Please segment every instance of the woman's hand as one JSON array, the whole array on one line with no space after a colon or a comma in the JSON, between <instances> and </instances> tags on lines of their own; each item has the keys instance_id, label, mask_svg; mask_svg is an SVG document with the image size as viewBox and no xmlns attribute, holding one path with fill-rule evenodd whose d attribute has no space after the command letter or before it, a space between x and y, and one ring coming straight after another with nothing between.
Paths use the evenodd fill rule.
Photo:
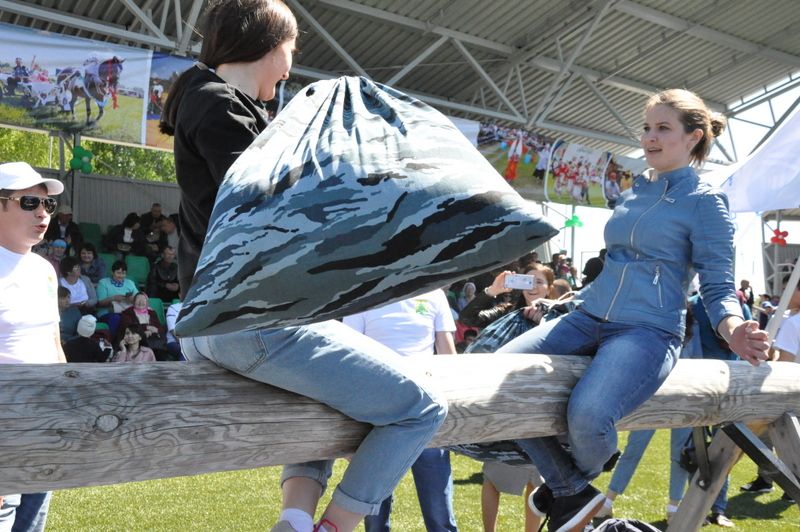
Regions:
<instances>
[{"instance_id":1,"label":"woman's hand","mask_svg":"<svg viewBox=\"0 0 800 532\"><path fill-rule=\"evenodd\" d=\"M537 299L532 301L531 305L523 308L523 314L525 318L531 321L538 325L546 312L545 307L541 303L545 301L544 299Z\"/></svg>"},{"instance_id":2,"label":"woman's hand","mask_svg":"<svg viewBox=\"0 0 800 532\"><path fill-rule=\"evenodd\" d=\"M495 277L494 281L490 286L485 289L485 293L491 297L497 297L501 294L511 292L511 289L505 287L505 280L506 276L513 273L509 271L503 271Z\"/></svg>"},{"instance_id":3,"label":"woman's hand","mask_svg":"<svg viewBox=\"0 0 800 532\"><path fill-rule=\"evenodd\" d=\"M730 349L742 359L757 367L761 361L765 361L769 359L769 352L770 346L768 334L767 332L758 328L758 322L750 320L742 322L734 328L728 341Z\"/></svg>"}]
</instances>

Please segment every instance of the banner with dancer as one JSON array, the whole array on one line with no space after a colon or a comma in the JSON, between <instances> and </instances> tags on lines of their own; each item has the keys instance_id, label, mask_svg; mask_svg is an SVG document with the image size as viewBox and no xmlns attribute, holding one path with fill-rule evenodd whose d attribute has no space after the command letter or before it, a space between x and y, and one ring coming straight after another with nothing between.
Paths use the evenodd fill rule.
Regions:
<instances>
[{"instance_id":1,"label":"banner with dancer","mask_svg":"<svg viewBox=\"0 0 800 532\"><path fill-rule=\"evenodd\" d=\"M548 201L544 187L548 164L554 140L521 128L512 128L484 121L480 126L477 141L478 149L504 178L525 198L538 202Z\"/></svg>"},{"instance_id":2,"label":"banner with dancer","mask_svg":"<svg viewBox=\"0 0 800 532\"><path fill-rule=\"evenodd\" d=\"M622 192L623 192L632 186L634 178L644 173L647 168L647 164L645 160L641 159L636 159L612 154L604 173L603 191L607 207L613 209Z\"/></svg>"},{"instance_id":3,"label":"banner with dancer","mask_svg":"<svg viewBox=\"0 0 800 532\"><path fill-rule=\"evenodd\" d=\"M611 154L604 151L589 148L579 144L557 141L553 146L550 158L550 170L547 174L544 187L547 200L558 203L570 203L576 205L603 207L607 206L603 191L603 176Z\"/></svg>"},{"instance_id":4,"label":"banner with dancer","mask_svg":"<svg viewBox=\"0 0 800 532\"><path fill-rule=\"evenodd\" d=\"M50 130L78 131L87 136L121 142L139 144L144 143L144 105L150 59L150 51L0 24L0 42L4 43L0 51L0 122L11 125Z\"/></svg>"},{"instance_id":5,"label":"banner with dancer","mask_svg":"<svg viewBox=\"0 0 800 532\"><path fill-rule=\"evenodd\" d=\"M644 160L634 159L544 136L521 128L506 127L490 122L482 122L478 133L477 144L479 150L514 189L527 199L539 202L549 202L584 206L613 208L622 191L629 187L634 177L644 172L647 166Z\"/></svg>"}]
</instances>

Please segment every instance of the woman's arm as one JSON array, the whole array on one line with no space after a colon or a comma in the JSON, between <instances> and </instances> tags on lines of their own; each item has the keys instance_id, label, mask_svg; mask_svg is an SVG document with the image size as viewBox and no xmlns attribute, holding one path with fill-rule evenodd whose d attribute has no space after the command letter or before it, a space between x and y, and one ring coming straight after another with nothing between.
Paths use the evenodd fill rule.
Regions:
<instances>
[{"instance_id":1,"label":"woman's arm","mask_svg":"<svg viewBox=\"0 0 800 532\"><path fill-rule=\"evenodd\" d=\"M503 303L498 304L496 297L504 293L508 293L512 290L504 286L505 277L512 272L508 271L504 271L497 275L490 286L485 288L483 292L478 292L470 303L460 311L458 319L462 323L470 327L484 327L510 311L509 304Z\"/></svg>"},{"instance_id":2,"label":"woman's arm","mask_svg":"<svg viewBox=\"0 0 800 532\"><path fill-rule=\"evenodd\" d=\"M717 327L717 331L727 342L731 350L741 358L756 366L762 361L768 360L770 345L767 331L759 330L757 321L746 321L737 316L726 316Z\"/></svg>"},{"instance_id":3,"label":"woman's arm","mask_svg":"<svg viewBox=\"0 0 800 532\"><path fill-rule=\"evenodd\" d=\"M87 301L84 302L84 306L91 308L95 307L97 304L97 294L93 284L87 275L81 275L80 279L85 285L88 297Z\"/></svg>"},{"instance_id":4,"label":"woman's arm","mask_svg":"<svg viewBox=\"0 0 800 532\"><path fill-rule=\"evenodd\" d=\"M723 193L706 193L699 196L691 234L692 264L699 275L701 297L712 323L716 323L716 330L728 343L732 351L753 365L757 365L763 360L767 360L769 346L767 332L759 330L757 321L744 321L740 301L736 295L733 272L733 242L734 228L730 218L727 199Z\"/></svg>"},{"instance_id":5,"label":"woman's arm","mask_svg":"<svg viewBox=\"0 0 800 532\"><path fill-rule=\"evenodd\" d=\"M154 310L149 310L149 325L156 328L157 334L163 337L165 333L165 329L159 320L158 316Z\"/></svg>"},{"instance_id":6,"label":"woman's arm","mask_svg":"<svg viewBox=\"0 0 800 532\"><path fill-rule=\"evenodd\" d=\"M492 297L484 292L479 292L475 297L459 314L459 321L469 327L478 327L483 328L514 309L514 305L510 303L499 303Z\"/></svg>"},{"instance_id":7,"label":"woman's arm","mask_svg":"<svg viewBox=\"0 0 800 532\"><path fill-rule=\"evenodd\" d=\"M112 301L114 301L115 296L108 294L108 283L101 279L99 283L96 291L97 299L97 307L107 307L111 305Z\"/></svg>"}]
</instances>

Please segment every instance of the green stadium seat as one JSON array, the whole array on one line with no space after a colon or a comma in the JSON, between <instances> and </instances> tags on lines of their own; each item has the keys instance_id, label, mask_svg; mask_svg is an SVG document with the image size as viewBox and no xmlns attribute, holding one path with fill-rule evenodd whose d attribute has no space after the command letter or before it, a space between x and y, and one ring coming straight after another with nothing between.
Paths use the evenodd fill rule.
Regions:
<instances>
[{"instance_id":1,"label":"green stadium seat","mask_svg":"<svg viewBox=\"0 0 800 532\"><path fill-rule=\"evenodd\" d=\"M154 297L150 297L149 300L149 305L156 313L158 317L161 324L166 325L165 307L162 299Z\"/></svg>"},{"instance_id":2,"label":"green stadium seat","mask_svg":"<svg viewBox=\"0 0 800 532\"><path fill-rule=\"evenodd\" d=\"M117 256L113 253L98 252L98 257L105 262L107 275L110 278L112 273L111 268L113 264L117 260Z\"/></svg>"},{"instance_id":3,"label":"green stadium seat","mask_svg":"<svg viewBox=\"0 0 800 532\"><path fill-rule=\"evenodd\" d=\"M126 255L125 261L127 266L127 277L134 281L139 288L141 289L145 288L150 269L150 265L147 257L134 255Z\"/></svg>"},{"instance_id":4,"label":"green stadium seat","mask_svg":"<svg viewBox=\"0 0 800 532\"><path fill-rule=\"evenodd\" d=\"M85 242L90 242L96 247L98 251L101 249L102 241L102 230L99 224L87 222L80 222L78 225L82 236Z\"/></svg>"}]
</instances>

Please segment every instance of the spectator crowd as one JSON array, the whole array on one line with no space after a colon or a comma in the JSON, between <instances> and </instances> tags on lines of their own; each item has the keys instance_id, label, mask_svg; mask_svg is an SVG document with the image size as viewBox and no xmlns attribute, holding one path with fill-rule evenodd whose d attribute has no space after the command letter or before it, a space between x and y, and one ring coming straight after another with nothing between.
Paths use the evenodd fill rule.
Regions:
<instances>
[{"instance_id":1,"label":"spectator crowd","mask_svg":"<svg viewBox=\"0 0 800 532\"><path fill-rule=\"evenodd\" d=\"M119 225L110 226L104 234L97 224L75 222L71 207L62 203L52 218L41 243L32 249L51 264L59 282L58 297L59 305L61 342L69 362L143 362L183 360L178 343L172 333L180 307L177 259L178 234L177 215L164 215L160 203L153 203L149 211L141 214L129 212Z\"/></svg>"}]
</instances>

